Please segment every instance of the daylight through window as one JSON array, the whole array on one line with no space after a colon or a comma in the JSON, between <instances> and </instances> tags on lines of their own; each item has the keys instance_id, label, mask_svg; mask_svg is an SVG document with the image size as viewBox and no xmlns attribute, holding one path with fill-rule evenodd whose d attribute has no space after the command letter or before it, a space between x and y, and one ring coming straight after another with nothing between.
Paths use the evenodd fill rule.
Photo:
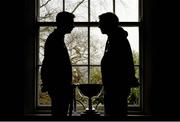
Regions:
<instances>
[{"instance_id":1,"label":"daylight through window","mask_svg":"<svg viewBox=\"0 0 180 122\"><path fill-rule=\"evenodd\" d=\"M140 70L140 49L139 45L140 39L140 25L139 16L140 7L139 0L39 0L39 11L38 24L39 30L37 42L38 51L37 55L38 59L37 64L37 77L36 84L37 82L36 102L38 107L50 106L51 101L47 93L41 93L40 88L41 81L40 76L40 70L42 61L44 57L44 44L48 35L56 28L55 23L55 18L57 13L64 10L72 13L76 15L75 22L75 27L72 32L72 33L65 36L65 42L68 49L71 60L73 67L73 83L89 83L100 84L102 83L101 79L100 62L103 55L107 36L102 34L98 26L98 16L103 13L108 12L114 12L118 16L122 26L129 33L128 37L131 47L133 51L134 62L136 71L136 77L140 80L141 73ZM130 95L128 99L129 106L135 106L137 107L141 105L141 88L139 87L137 88L133 88ZM87 98L80 96L78 90L76 90L77 106L77 111L83 109L84 104L86 107ZM98 111L103 111L103 101L98 106ZM96 106L98 100L94 99L93 101L93 105Z\"/></svg>"}]
</instances>

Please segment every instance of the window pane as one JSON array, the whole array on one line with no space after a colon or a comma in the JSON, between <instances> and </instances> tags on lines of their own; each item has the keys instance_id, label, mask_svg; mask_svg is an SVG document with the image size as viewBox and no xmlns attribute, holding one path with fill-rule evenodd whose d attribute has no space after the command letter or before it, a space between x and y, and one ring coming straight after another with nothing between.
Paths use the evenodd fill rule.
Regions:
<instances>
[{"instance_id":1,"label":"window pane","mask_svg":"<svg viewBox=\"0 0 180 122\"><path fill-rule=\"evenodd\" d=\"M52 31L53 33L54 27L40 27L39 38L39 63L41 66L42 63L43 58L44 60L44 45L47 38Z\"/></svg>"},{"instance_id":2,"label":"window pane","mask_svg":"<svg viewBox=\"0 0 180 122\"><path fill-rule=\"evenodd\" d=\"M72 67L73 77L73 83L76 84L81 84L88 83L88 67L86 66L74 66Z\"/></svg>"},{"instance_id":3,"label":"window pane","mask_svg":"<svg viewBox=\"0 0 180 122\"><path fill-rule=\"evenodd\" d=\"M120 21L125 21L134 22L132 21L137 22L138 20L138 10L139 12L138 7L139 7L138 4L139 1L137 0L115 0L116 4L115 2L115 12L117 16L118 16Z\"/></svg>"},{"instance_id":4,"label":"window pane","mask_svg":"<svg viewBox=\"0 0 180 122\"><path fill-rule=\"evenodd\" d=\"M102 80L101 71L101 67L99 66L93 66L91 67L90 68L90 83L93 84L102 84Z\"/></svg>"},{"instance_id":5,"label":"window pane","mask_svg":"<svg viewBox=\"0 0 180 122\"><path fill-rule=\"evenodd\" d=\"M130 94L128 98L128 105L133 105L140 106L140 88L138 87L136 88L132 88Z\"/></svg>"},{"instance_id":6,"label":"window pane","mask_svg":"<svg viewBox=\"0 0 180 122\"><path fill-rule=\"evenodd\" d=\"M140 104L140 87L136 87L138 88L131 88L131 90L130 94L128 98L128 104L131 105L135 105L139 106ZM135 66L135 75L138 80L140 79L139 72L139 65L137 66Z\"/></svg>"},{"instance_id":7,"label":"window pane","mask_svg":"<svg viewBox=\"0 0 180 122\"><path fill-rule=\"evenodd\" d=\"M65 37L65 42L69 52L70 57L72 64L77 65L75 64L87 65L88 61L87 62L88 58L88 40L87 42L88 38L88 34L87 29L86 27L77 27L75 28L74 28L72 32L70 33L72 34L67 34Z\"/></svg>"},{"instance_id":8,"label":"window pane","mask_svg":"<svg viewBox=\"0 0 180 122\"><path fill-rule=\"evenodd\" d=\"M40 76L40 71L41 67L39 67L38 74L37 89L37 102L38 106L50 106L51 104L51 100L47 92L43 92L42 94L41 90L41 86L42 82Z\"/></svg>"},{"instance_id":9,"label":"window pane","mask_svg":"<svg viewBox=\"0 0 180 122\"><path fill-rule=\"evenodd\" d=\"M77 84L78 83L82 84L87 83L88 83L88 67L86 66L74 66L72 67L73 75L73 83ZM42 67L39 67L38 74L38 84L36 85L38 85L37 89L38 87L37 92L37 98L38 106L50 106L51 104L51 100L47 92L43 93L41 91L41 86L42 82L40 78L40 68Z\"/></svg>"},{"instance_id":10,"label":"window pane","mask_svg":"<svg viewBox=\"0 0 180 122\"><path fill-rule=\"evenodd\" d=\"M75 18L74 21L77 21L75 22L80 21L88 21L88 0L65 0L65 10L74 14L75 14Z\"/></svg>"},{"instance_id":11,"label":"window pane","mask_svg":"<svg viewBox=\"0 0 180 122\"><path fill-rule=\"evenodd\" d=\"M87 61L88 57L87 53L88 47L87 37L87 28L83 27L76 27L78 28L74 28L71 34L66 34L65 39L65 43L68 49L70 57L72 64L86 64L87 66ZM40 32L39 41L40 39L39 48L39 64L42 64L42 61L44 57L44 45L46 40L48 36L54 29L54 27L40 27Z\"/></svg>"},{"instance_id":12,"label":"window pane","mask_svg":"<svg viewBox=\"0 0 180 122\"><path fill-rule=\"evenodd\" d=\"M130 43L133 54L134 61L135 65L139 65L139 27L123 27L128 33L128 37L127 37Z\"/></svg>"},{"instance_id":13,"label":"window pane","mask_svg":"<svg viewBox=\"0 0 180 122\"><path fill-rule=\"evenodd\" d=\"M101 60L104 53L105 44L107 40L107 36L101 33L100 29L97 27L91 27L90 30L90 64L93 65L100 65ZM139 59L139 28L137 27L123 27L128 33L128 39L130 43L133 53L134 58ZM139 64L139 61L136 61L135 64Z\"/></svg>"},{"instance_id":14,"label":"window pane","mask_svg":"<svg viewBox=\"0 0 180 122\"><path fill-rule=\"evenodd\" d=\"M100 65L102 57L104 53L105 44L107 39L107 36L106 35L101 33L100 29L97 27L91 27L90 30L90 64L93 65Z\"/></svg>"},{"instance_id":15,"label":"window pane","mask_svg":"<svg viewBox=\"0 0 180 122\"><path fill-rule=\"evenodd\" d=\"M90 6L91 4L90 9L90 20L93 21L98 21L98 16L103 13L108 12L113 12L113 1L111 0L91 0L90 3L91 1Z\"/></svg>"},{"instance_id":16,"label":"window pane","mask_svg":"<svg viewBox=\"0 0 180 122\"><path fill-rule=\"evenodd\" d=\"M39 9L40 7L39 13L40 11L39 16L39 21L43 22L46 21L55 21L56 14L61 11L63 11L63 0L40 0L40 4Z\"/></svg>"}]
</instances>

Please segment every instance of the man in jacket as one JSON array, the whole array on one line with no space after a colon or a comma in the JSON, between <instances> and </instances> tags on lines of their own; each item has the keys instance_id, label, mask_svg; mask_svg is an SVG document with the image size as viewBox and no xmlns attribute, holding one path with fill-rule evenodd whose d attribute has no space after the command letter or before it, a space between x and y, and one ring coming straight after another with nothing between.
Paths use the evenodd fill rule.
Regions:
<instances>
[{"instance_id":1,"label":"man in jacket","mask_svg":"<svg viewBox=\"0 0 180 122\"><path fill-rule=\"evenodd\" d=\"M99 27L102 33L103 34L107 34L108 37L105 48L104 55L101 61L101 66L102 80L104 87L104 98L105 116L114 117L122 117L120 118L126 117L127 113L127 99L129 95L130 91L131 85L135 78L135 73L133 59L131 48L127 38L128 34L123 28L118 25L119 21L118 17L114 14L110 12L106 12L108 13L101 14L99 17Z\"/></svg>"},{"instance_id":2,"label":"man in jacket","mask_svg":"<svg viewBox=\"0 0 180 122\"><path fill-rule=\"evenodd\" d=\"M41 70L42 88L42 92L46 92L47 91L51 99L51 105L52 115L56 117L65 117L67 116L68 108L72 98L72 68L70 59L67 48L65 44L64 39L65 34L71 33L71 32L74 27L74 17L75 17L72 13L66 12L64 11L57 14L56 19L56 24L57 28L49 35L45 43L44 57Z\"/></svg>"}]
</instances>

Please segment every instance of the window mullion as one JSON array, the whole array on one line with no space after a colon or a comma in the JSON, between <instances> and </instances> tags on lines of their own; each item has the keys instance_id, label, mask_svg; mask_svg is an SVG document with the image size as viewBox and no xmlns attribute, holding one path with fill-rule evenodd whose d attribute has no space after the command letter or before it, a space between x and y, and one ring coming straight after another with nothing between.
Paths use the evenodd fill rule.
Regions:
<instances>
[{"instance_id":1,"label":"window mullion","mask_svg":"<svg viewBox=\"0 0 180 122\"><path fill-rule=\"evenodd\" d=\"M115 0L113 0L113 13L115 13Z\"/></svg>"},{"instance_id":2,"label":"window mullion","mask_svg":"<svg viewBox=\"0 0 180 122\"><path fill-rule=\"evenodd\" d=\"M63 0L63 11L65 11L65 0Z\"/></svg>"},{"instance_id":3,"label":"window mullion","mask_svg":"<svg viewBox=\"0 0 180 122\"><path fill-rule=\"evenodd\" d=\"M88 26L88 83L90 83L90 26ZM88 0L88 21L90 24L90 0Z\"/></svg>"}]
</instances>

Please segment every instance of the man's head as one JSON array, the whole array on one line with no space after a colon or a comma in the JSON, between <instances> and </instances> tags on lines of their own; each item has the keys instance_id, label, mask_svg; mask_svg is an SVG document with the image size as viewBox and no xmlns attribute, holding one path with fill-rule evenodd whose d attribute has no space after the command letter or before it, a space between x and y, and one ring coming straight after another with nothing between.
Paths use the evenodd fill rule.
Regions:
<instances>
[{"instance_id":1,"label":"man's head","mask_svg":"<svg viewBox=\"0 0 180 122\"><path fill-rule=\"evenodd\" d=\"M112 31L112 29L118 26L119 20L117 16L113 13L109 12L99 15L99 27L104 35L105 34L106 34Z\"/></svg>"},{"instance_id":2,"label":"man's head","mask_svg":"<svg viewBox=\"0 0 180 122\"><path fill-rule=\"evenodd\" d=\"M56 17L57 28L58 28L65 32L66 33L70 33L74 27L74 21L75 15L71 13L64 11L63 12L59 12Z\"/></svg>"}]
</instances>

